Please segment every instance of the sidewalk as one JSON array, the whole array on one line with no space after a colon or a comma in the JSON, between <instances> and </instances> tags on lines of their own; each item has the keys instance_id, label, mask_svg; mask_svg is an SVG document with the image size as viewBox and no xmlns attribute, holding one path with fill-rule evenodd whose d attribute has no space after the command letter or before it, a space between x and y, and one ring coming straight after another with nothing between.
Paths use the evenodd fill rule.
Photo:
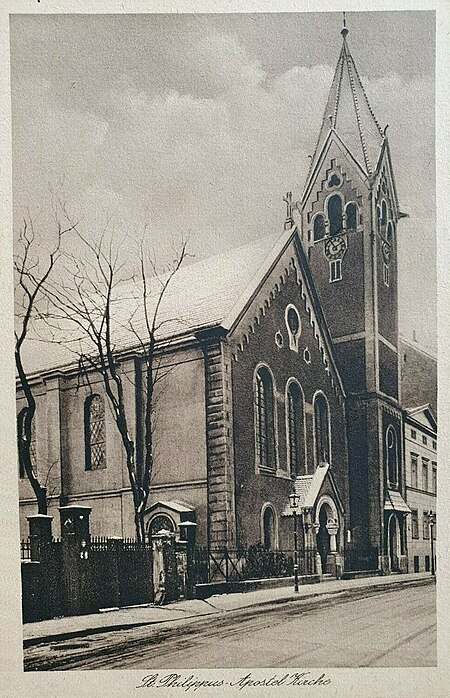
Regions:
<instances>
[{"instance_id":1,"label":"sidewalk","mask_svg":"<svg viewBox=\"0 0 450 698\"><path fill-rule=\"evenodd\" d=\"M356 592L369 594L403 585L417 585L434 583L435 579L428 573L415 573L411 574L369 577L360 579L323 581L319 584L305 585L300 586L298 594L293 591L292 584L284 587L260 589L252 592L217 595L204 600L183 600L163 606L146 605L137 607L130 607L87 615L60 618L24 624L24 647L103 632L216 614L246 608L293 601L307 601L330 595L348 595Z\"/></svg>"}]
</instances>

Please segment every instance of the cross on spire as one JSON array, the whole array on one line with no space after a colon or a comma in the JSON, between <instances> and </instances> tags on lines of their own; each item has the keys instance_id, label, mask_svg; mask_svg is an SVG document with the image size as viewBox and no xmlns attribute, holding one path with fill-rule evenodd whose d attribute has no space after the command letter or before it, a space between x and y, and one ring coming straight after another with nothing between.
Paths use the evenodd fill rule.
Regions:
<instances>
[{"instance_id":1,"label":"cross on spire","mask_svg":"<svg viewBox=\"0 0 450 698\"><path fill-rule=\"evenodd\" d=\"M346 21L345 12L343 12L343 27L341 31L341 34L345 41L345 39L349 32L346 26Z\"/></svg>"}]
</instances>

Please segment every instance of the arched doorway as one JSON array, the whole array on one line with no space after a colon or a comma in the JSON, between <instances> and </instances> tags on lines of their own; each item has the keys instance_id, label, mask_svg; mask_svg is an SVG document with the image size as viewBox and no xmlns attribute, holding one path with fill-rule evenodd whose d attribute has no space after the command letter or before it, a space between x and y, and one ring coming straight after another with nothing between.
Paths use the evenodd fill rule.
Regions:
<instances>
[{"instance_id":1,"label":"arched doorway","mask_svg":"<svg viewBox=\"0 0 450 698\"><path fill-rule=\"evenodd\" d=\"M399 558L401 554L401 539L399 522L396 515L392 514L389 519L388 526L389 563L389 567L391 572L399 571Z\"/></svg>"},{"instance_id":2,"label":"arched doorway","mask_svg":"<svg viewBox=\"0 0 450 698\"><path fill-rule=\"evenodd\" d=\"M328 495L323 495L319 500L317 505L314 525L316 532L316 546L317 552L320 557L322 574L330 574L334 576L338 573L338 566L342 565L340 550L342 543L340 539L342 535L340 528L340 519L336 505L332 498Z\"/></svg>"},{"instance_id":3,"label":"arched doorway","mask_svg":"<svg viewBox=\"0 0 450 698\"><path fill-rule=\"evenodd\" d=\"M262 514L262 542L265 550L274 550L278 547L277 542L276 517L274 509L271 504L267 504L263 507Z\"/></svg>"},{"instance_id":4,"label":"arched doorway","mask_svg":"<svg viewBox=\"0 0 450 698\"><path fill-rule=\"evenodd\" d=\"M327 504L323 504L320 509L319 514L319 528L316 539L317 543L317 550L320 556L323 575L327 573L327 561L330 550L330 536L327 529L327 524L329 516L328 513L329 507Z\"/></svg>"}]
</instances>

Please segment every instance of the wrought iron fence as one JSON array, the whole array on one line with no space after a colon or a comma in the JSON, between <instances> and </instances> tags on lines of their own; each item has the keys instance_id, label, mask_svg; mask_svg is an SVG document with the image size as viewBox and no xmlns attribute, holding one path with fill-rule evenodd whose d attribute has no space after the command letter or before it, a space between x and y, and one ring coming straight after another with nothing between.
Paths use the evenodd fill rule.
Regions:
<instances>
[{"instance_id":1,"label":"wrought iron fence","mask_svg":"<svg viewBox=\"0 0 450 698\"><path fill-rule=\"evenodd\" d=\"M132 539L109 539L105 537L92 537L85 549L76 545L63 546L60 540L38 542L29 538L21 541L22 573L22 596L23 618L26 622L81 612L72 610L78 604L83 613L94 612L101 608L147 603L153 601L152 550L150 543L142 544ZM32 560L38 564L26 564Z\"/></svg>"},{"instance_id":2,"label":"wrought iron fence","mask_svg":"<svg viewBox=\"0 0 450 698\"><path fill-rule=\"evenodd\" d=\"M281 577L291 577L294 573L294 550L288 550L282 551L278 550L274 551L265 550L262 545L254 545L246 549L235 550L227 548L217 549L197 548L195 552L195 575L197 583L224 582L230 582ZM299 576L316 574L316 550L308 548L299 552L298 556Z\"/></svg>"},{"instance_id":3,"label":"wrought iron fence","mask_svg":"<svg viewBox=\"0 0 450 698\"><path fill-rule=\"evenodd\" d=\"M21 560L31 560L31 545L29 537L28 539L22 539L20 545L21 556Z\"/></svg>"}]
</instances>

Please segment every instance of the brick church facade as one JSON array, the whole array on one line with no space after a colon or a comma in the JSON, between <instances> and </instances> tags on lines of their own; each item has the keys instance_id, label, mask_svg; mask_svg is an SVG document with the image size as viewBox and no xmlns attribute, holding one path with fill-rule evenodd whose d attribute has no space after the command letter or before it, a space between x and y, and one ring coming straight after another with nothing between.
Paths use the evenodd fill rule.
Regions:
<instances>
[{"instance_id":1,"label":"brick church facade","mask_svg":"<svg viewBox=\"0 0 450 698\"><path fill-rule=\"evenodd\" d=\"M211 549L236 548L261 542L268 549L292 550L292 517L288 498L294 488L300 497L305 546L317 548L323 572L337 573L344 568L344 551L351 550L367 566L375 556L375 566L386 572L407 570L407 517L401 365L398 329L397 241L401 220L386 130L380 127L369 103L342 30L343 43L303 196L297 205L287 196L287 214L282 235L273 234L221 255L182 268L175 278L162 312L180 322L167 323L170 330L159 338L158 351L163 365L169 368L158 405L154 475L146 518L149 535L163 526L176 532L181 521L191 518L197 522L197 543ZM89 390L79 386L76 367L43 357L32 376L36 408L33 450L37 471L48 480L49 512L58 522L57 509L62 503L92 506L91 531L94 535L133 536L134 530L133 506L121 443L98 378L92 377ZM126 401L137 449L142 438L139 388L143 370L138 351L131 348L121 356L122 371L131 378L126 383ZM24 536L27 532L26 517L36 511L30 486L24 477L20 478L21 524ZM98 440L92 440L92 424L97 425ZM18 410L24 406L19 391Z\"/></svg>"}]
</instances>

